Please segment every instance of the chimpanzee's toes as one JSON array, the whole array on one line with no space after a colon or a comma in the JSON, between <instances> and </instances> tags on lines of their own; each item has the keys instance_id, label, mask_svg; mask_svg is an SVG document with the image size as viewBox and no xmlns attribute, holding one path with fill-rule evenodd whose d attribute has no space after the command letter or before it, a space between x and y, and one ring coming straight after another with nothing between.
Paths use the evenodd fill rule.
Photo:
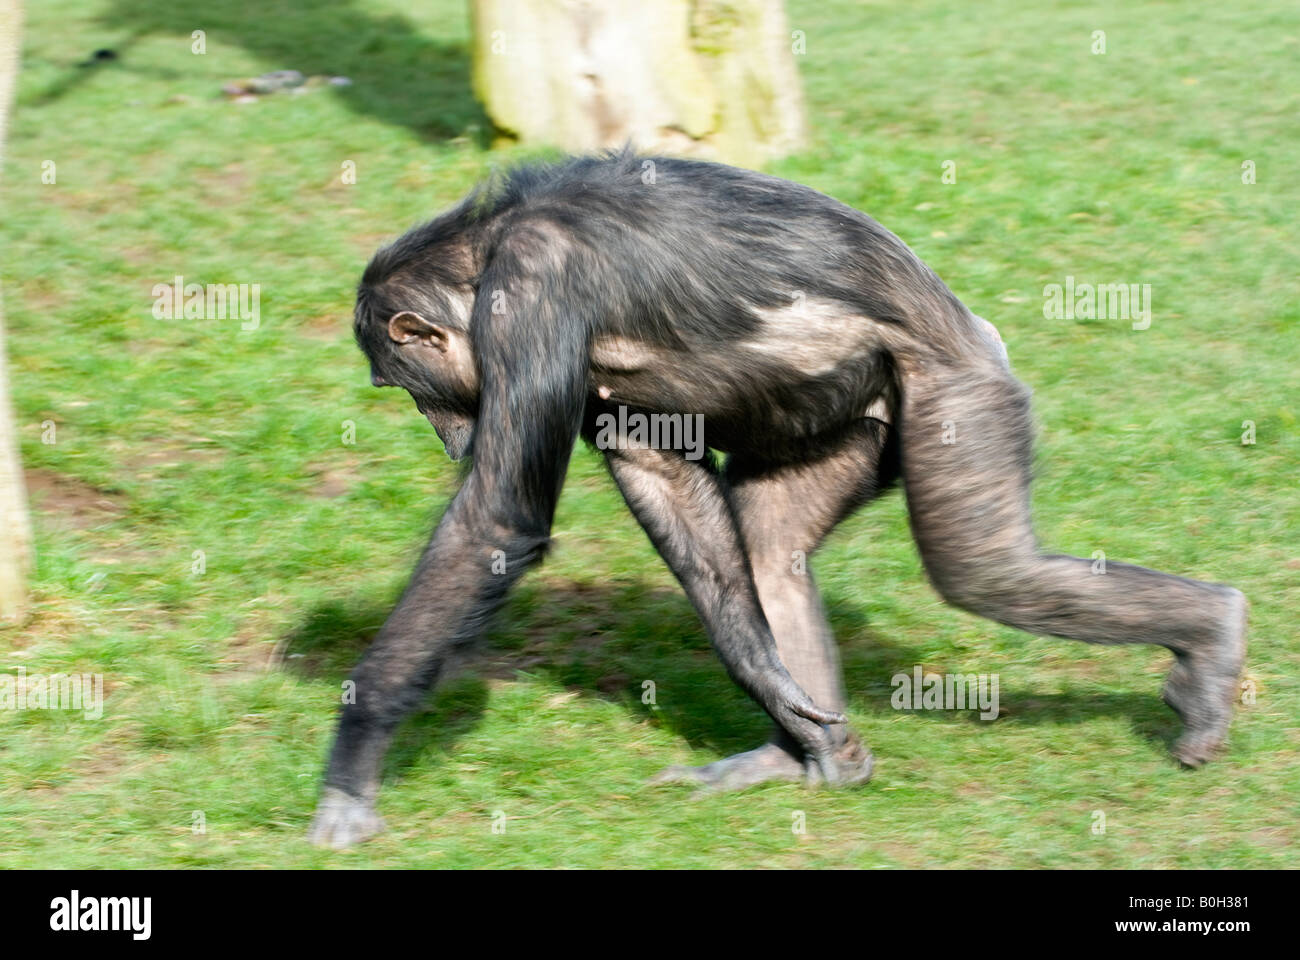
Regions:
<instances>
[{"instance_id":1,"label":"chimpanzee's toes","mask_svg":"<svg viewBox=\"0 0 1300 960\"><path fill-rule=\"evenodd\" d=\"M670 766L651 779L650 784L675 783L693 783L699 786L694 796L745 789L766 782L804 782L811 785L822 782L820 766L816 758L805 758L778 743L769 743L757 748L701 767ZM872 755L854 734L849 734L848 739L834 750L834 759L838 774L836 786L858 785L870 779L873 767Z\"/></svg>"},{"instance_id":2,"label":"chimpanzee's toes","mask_svg":"<svg viewBox=\"0 0 1300 960\"><path fill-rule=\"evenodd\" d=\"M1230 590L1230 610L1219 637L1211 644L1177 653L1163 691L1163 699L1183 720L1184 732L1172 748L1174 757L1187 767L1199 767L1214 757L1225 741L1240 690L1239 680L1246 652L1246 600L1239 591Z\"/></svg>"},{"instance_id":3,"label":"chimpanzee's toes","mask_svg":"<svg viewBox=\"0 0 1300 960\"><path fill-rule=\"evenodd\" d=\"M334 787L326 787L323 793L308 833L308 840L315 845L343 849L382 832L386 828L384 823L369 803Z\"/></svg>"},{"instance_id":4,"label":"chimpanzee's toes","mask_svg":"<svg viewBox=\"0 0 1300 960\"><path fill-rule=\"evenodd\" d=\"M704 766L694 767L676 765L666 768L648 782L654 784L686 782L700 785L696 795L745 789L761 783L775 781L798 782L804 777L804 765L801 759L777 744L769 743L760 747Z\"/></svg>"}]
</instances>

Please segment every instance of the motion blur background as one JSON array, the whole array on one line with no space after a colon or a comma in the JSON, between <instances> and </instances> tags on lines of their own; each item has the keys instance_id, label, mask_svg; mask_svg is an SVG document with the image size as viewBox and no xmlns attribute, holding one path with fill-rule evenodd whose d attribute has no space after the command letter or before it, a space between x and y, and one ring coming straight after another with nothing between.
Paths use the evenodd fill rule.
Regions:
<instances>
[{"instance_id":1,"label":"motion blur background","mask_svg":"<svg viewBox=\"0 0 1300 960\"><path fill-rule=\"evenodd\" d=\"M575 39L592 7L552 0L481 2L477 35L463 0L44 0L28 3L0 192L0 260L13 406L35 537L25 610L0 635L0 673L102 675L103 717L52 709L0 709L0 865L11 867L176 866L981 866L1230 867L1294 865L1300 822L1298 423L1300 8L1292 2L786 2L708 2L606 3L603 40ZM1252 602L1251 655L1227 756L1199 772L1180 771L1166 752L1178 722L1158 697L1169 654L1030 637L945 607L924 581L898 491L841 526L814 564L844 656L852 722L877 753L876 778L863 790L812 793L793 785L688 801L685 788L642 786L665 763L708 761L756 743L767 721L722 672L691 609L589 450L575 452L548 562L522 583L476 660L400 732L380 804L390 832L347 854L317 851L304 841L345 676L390 609L457 477L432 430L405 396L373 389L349 328L354 285L375 247L454 201L494 166L628 133L798 179L872 215L908 242L973 310L998 326L1041 421L1034 515L1046 546L1238 585ZM1002 715L892 710L890 677L925 672L1000 675ZM1126 316L1049 316L1046 288L1072 283L1150 285L1150 326ZM159 289L177 279L257 290L257 318L159 312Z\"/></svg>"}]
</instances>

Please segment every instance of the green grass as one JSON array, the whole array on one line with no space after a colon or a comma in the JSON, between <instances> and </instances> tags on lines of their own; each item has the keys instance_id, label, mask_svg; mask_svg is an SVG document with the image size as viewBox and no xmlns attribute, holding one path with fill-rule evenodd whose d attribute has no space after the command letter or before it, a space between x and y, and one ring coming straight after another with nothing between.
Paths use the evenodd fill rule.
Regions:
<instances>
[{"instance_id":1,"label":"green grass","mask_svg":"<svg viewBox=\"0 0 1300 960\"><path fill-rule=\"evenodd\" d=\"M1166 753L1177 722L1157 697L1169 656L1151 648L1099 648L1020 634L944 607L925 582L897 492L845 523L815 563L845 660L853 722L878 755L876 779L864 790L819 793L783 785L691 802L685 789L642 785L663 764L706 761L756 744L766 723L717 665L691 610L589 451L576 453L556 524L556 553L521 585L479 656L400 732L379 804L391 832L345 855L313 850L304 840L334 722L341 682L394 601L457 475L410 401L372 389L349 332L352 289L366 258L382 240L453 201L506 152L487 151L487 126L468 89L466 5L458 0L201 0L49 0L30 6L21 83L3 180L3 267L14 389L39 541L33 621L0 635L3 671L103 673L108 698L100 721L52 711L0 711L0 866L857 866L1233 867L1293 865L1300 828L1298 419L1299 209L1300 11L1292 2L922 3L790 2L791 27L806 31L805 79L813 142L773 168L870 213L908 241L969 306L999 326L1018 374L1033 387L1041 430L1034 511L1047 546L1237 584L1253 602L1250 671L1259 698L1240 710L1226 757L1197 773L1179 770ZM889 676L912 668L999 674L1006 716L990 724L950 713L892 711ZM150 289L179 273L192 283L260 283L262 328L244 333L236 321L154 320ZM1069 274L1083 281L1151 284L1154 322L1044 320L1041 290ZM222 81L280 68L351 76L354 86L238 106L216 96ZM92 70L75 63L106 45L122 57ZM207 30L207 54L191 54L191 30ZM640 703L645 679L657 684L657 709ZM1091 54L1092 31L1106 30L1108 53ZM1255 446L1239 443L1245 419L1258 425ZM40 182L43 161L57 162L57 184ZM345 160L356 161L357 184L339 182ZM957 162L957 183L941 183L943 161ZM1241 183L1244 160L1255 161L1258 183ZM807 833L791 833L793 812L806 812Z\"/></svg>"}]
</instances>

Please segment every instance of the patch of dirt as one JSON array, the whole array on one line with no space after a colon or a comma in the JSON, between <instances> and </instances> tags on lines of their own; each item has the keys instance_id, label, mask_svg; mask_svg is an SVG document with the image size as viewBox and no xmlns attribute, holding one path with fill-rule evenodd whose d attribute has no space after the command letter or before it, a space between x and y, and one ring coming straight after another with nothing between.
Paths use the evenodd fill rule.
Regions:
<instances>
[{"instance_id":1,"label":"patch of dirt","mask_svg":"<svg viewBox=\"0 0 1300 960\"><path fill-rule=\"evenodd\" d=\"M216 662L221 665L235 668L226 673L212 675L215 681L235 679L278 669L281 665L289 641L284 637L273 643L267 639L277 635L277 629L275 609L287 602L287 598L270 596L262 599L267 605L264 609L260 604L241 625L238 631L228 642L224 651Z\"/></svg>"},{"instance_id":2,"label":"patch of dirt","mask_svg":"<svg viewBox=\"0 0 1300 960\"><path fill-rule=\"evenodd\" d=\"M24 650L38 640L65 641L86 629L85 622L67 610L61 608L55 603L45 602L43 597L36 597L27 619L22 625L22 629L11 629L0 632L0 651L9 652Z\"/></svg>"},{"instance_id":3,"label":"patch of dirt","mask_svg":"<svg viewBox=\"0 0 1300 960\"><path fill-rule=\"evenodd\" d=\"M202 170L195 177L195 182L206 195L218 198L224 204L228 204L232 197L241 198L246 194L252 181L250 175L241 163L236 162L227 165L220 170Z\"/></svg>"},{"instance_id":4,"label":"patch of dirt","mask_svg":"<svg viewBox=\"0 0 1300 960\"><path fill-rule=\"evenodd\" d=\"M134 756L129 751L126 745L116 738L106 738L97 742L84 753L78 754L67 764L56 781L33 780L27 789L48 791L47 796L52 800L60 796L91 793L120 781L127 774L157 762L159 758ZM108 692L106 684L104 695L107 700Z\"/></svg>"},{"instance_id":5,"label":"patch of dirt","mask_svg":"<svg viewBox=\"0 0 1300 960\"><path fill-rule=\"evenodd\" d=\"M112 190L74 190L62 184L52 185L45 190L42 195L61 208L79 213L100 216L136 205L138 201L139 186L119 179L114 184Z\"/></svg>"},{"instance_id":6,"label":"patch of dirt","mask_svg":"<svg viewBox=\"0 0 1300 960\"><path fill-rule=\"evenodd\" d=\"M210 462L220 457L222 451L214 446L200 447L189 447L172 445L162 445L162 441L157 447L143 452L119 456L119 461L128 472L142 479L149 479L156 470L172 467L182 464Z\"/></svg>"},{"instance_id":7,"label":"patch of dirt","mask_svg":"<svg viewBox=\"0 0 1300 960\"><path fill-rule=\"evenodd\" d=\"M346 495L352 488L359 476L357 463L353 460L341 465L309 467L309 471L316 484L313 495L320 498L335 499Z\"/></svg>"},{"instance_id":8,"label":"patch of dirt","mask_svg":"<svg viewBox=\"0 0 1300 960\"><path fill-rule=\"evenodd\" d=\"M24 471L28 494L34 506L42 513L56 516L79 529L89 528L119 517L126 512L125 498L118 494L98 488L81 480L47 468L30 468Z\"/></svg>"},{"instance_id":9,"label":"patch of dirt","mask_svg":"<svg viewBox=\"0 0 1300 960\"><path fill-rule=\"evenodd\" d=\"M117 247L116 252L128 265L138 267L153 267L164 259L157 249L151 247L135 245L136 246Z\"/></svg>"},{"instance_id":10,"label":"patch of dirt","mask_svg":"<svg viewBox=\"0 0 1300 960\"><path fill-rule=\"evenodd\" d=\"M1272 849L1290 850L1294 847L1296 833L1294 829L1278 826L1269 826L1254 829L1248 834L1253 846Z\"/></svg>"},{"instance_id":11,"label":"patch of dirt","mask_svg":"<svg viewBox=\"0 0 1300 960\"><path fill-rule=\"evenodd\" d=\"M136 337L129 341L125 346L125 350L133 356L145 356L174 349L175 345L172 341L160 338L147 339Z\"/></svg>"},{"instance_id":12,"label":"patch of dirt","mask_svg":"<svg viewBox=\"0 0 1300 960\"><path fill-rule=\"evenodd\" d=\"M326 342L335 342L351 338L351 315L342 316L338 314L330 313L311 318L302 323L298 328L298 333L308 339Z\"/></svg>"},{"instance_id":13,"label":"patch of dirt","mask_svg":"<svg viewBox=\"0 0 1300 960\"><path fill-rule=\"evenodd\" d=\"M21 285L7 285L5 289L7 312L11 318L23 312L29 312L34 315L39 316L57 309L66 309L66 295L43 278L33 277Z\"/></svg>"}]
</instances>

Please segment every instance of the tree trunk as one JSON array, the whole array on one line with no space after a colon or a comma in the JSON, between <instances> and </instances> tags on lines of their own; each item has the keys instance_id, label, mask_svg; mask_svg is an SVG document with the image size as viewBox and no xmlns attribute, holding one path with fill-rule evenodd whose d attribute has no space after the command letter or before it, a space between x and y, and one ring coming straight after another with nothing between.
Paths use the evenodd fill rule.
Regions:
<instances>
[{"instance_id":1,"label":"tree trunk","mask_svg":"<svg viewBox=\"0 0 1300 960\"><path fill-rule=\"evenodd\" d=\"M32 536L12 405L10 400L2 302L0 300L0 622L19 622L25 615L27 606L26 577L32 563ZM2 160L9 110L20 57L21 0L0 0L0 160Z\"/></svg>"},{"instance_id":2,"label":"tree trunk","mask_svg":"<svg viewBox=\"0 0 1300 960\"><path fill-rule=\"evenodd\" d=\"M472 0L474 87L490 118L500 129L526 143L550 143L576 152L631 143L641 150L701 155L753 167L801 145L805 132L803 104L791 33L779 0Z\"/></svg>"}]
</instances>

